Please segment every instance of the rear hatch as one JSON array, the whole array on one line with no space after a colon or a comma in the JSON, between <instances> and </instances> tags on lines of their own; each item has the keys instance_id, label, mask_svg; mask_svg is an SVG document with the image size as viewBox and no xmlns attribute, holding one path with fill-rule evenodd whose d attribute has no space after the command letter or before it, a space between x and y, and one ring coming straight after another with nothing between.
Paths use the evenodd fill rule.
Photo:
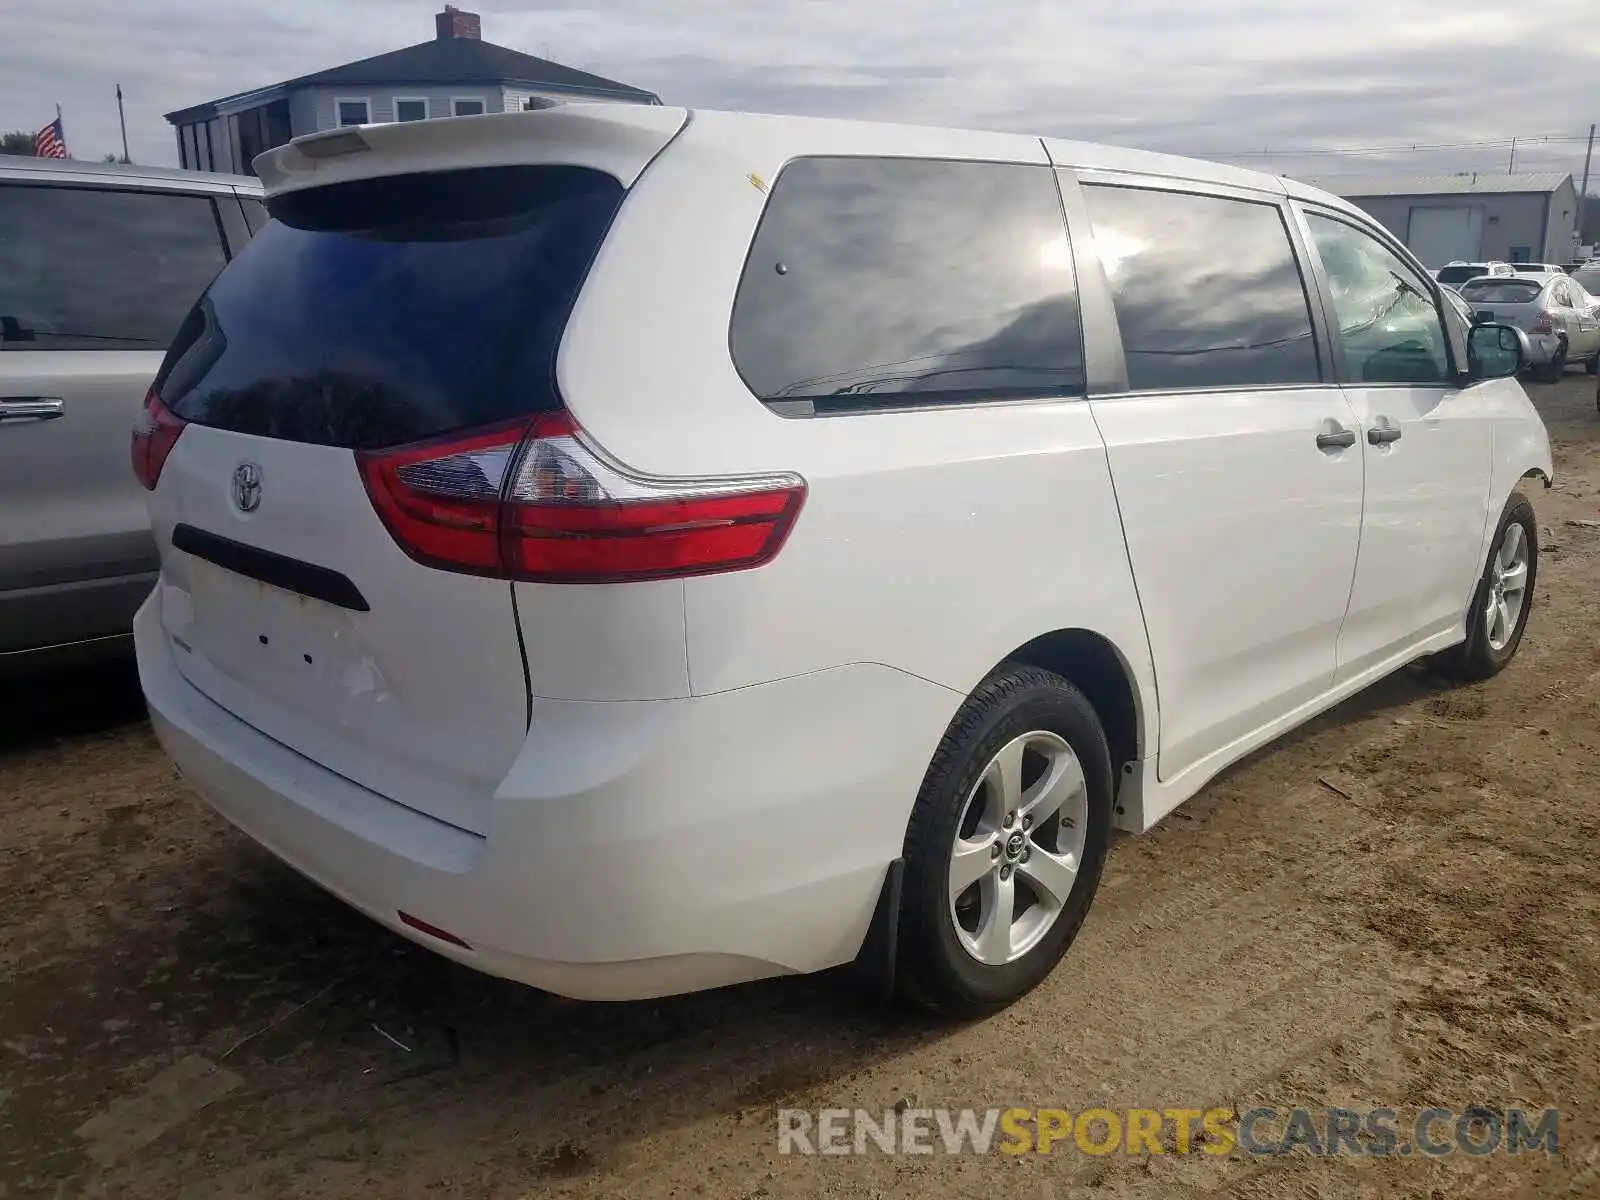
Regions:
<instances>
[{"instance_id":1,"label":"rear hatch","mask_svg":"<svg viewBox=\"0 0 1600 1200\"><path fill-rule=\"evenodd\" d=\"M216 280L186 322L157 379L155 397L183 424L157 479L150 507L162 555L161 613L183 675L217 704L304 756L391 799L464 829L487 833L492 796L525 739L530 703L512 588L504 578L427 566L390 536L363 475L377 452L518 422L558 408L553 362L573 300L632 178L611 147L602 170L577 165L568 144L561 164L475 167L384 175L363 158L364 178L288 192L269 201L274 219ZM449 460L472 487L500 469L495 453ZM634 174L653 152L643 146Z\"/></svg>"},{"instance_id":2,"label":"rear hatch","mask_svg":"<svg viewBox=\"0 0 1600 1200\"><path fill-rule=\"evenodd\" d=\"M1460 287L1460 293L1472 310L1476 320L1516 325L1528 332L1535 332L1535 325L1544 314L1539 298L1544 286L1536 282L1510 279L1480 279Z\"/></svg>"}]
</instances>

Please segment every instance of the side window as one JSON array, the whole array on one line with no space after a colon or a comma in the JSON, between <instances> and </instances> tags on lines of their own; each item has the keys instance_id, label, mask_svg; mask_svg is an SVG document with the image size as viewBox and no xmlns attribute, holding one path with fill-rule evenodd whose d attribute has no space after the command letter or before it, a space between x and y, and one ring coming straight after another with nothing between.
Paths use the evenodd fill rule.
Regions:
<instances>
[{"instance_id":1,"label":"side window","mask_svg":"<svg viewBox=\"0 0 1600 1200\"><path fill-rule=\"evenodd\" d=\"M259 200L252 197L240 196L240 202L248 228L252 235L260 232L270 219L264 204Z\"/></svg>"},{"instance_id":2,"label":"side window","mask_svg":"<svg viewBox=\"0 0 1600 1200\"><path fill-rule=\"evenodd\" d=\"M780 174L758 228L735 301L731 333L732 358L748 386L762 400L810 399L826 410L1083 394L1085 380L1075 281L1055 178L1049 166L870 158L808 158L792 161Z\"/></svg>"},{"instance_id":3,"label":"side window","mask_svg":"<svg viewBox=\"0 0 1600 1200\"><path fill-rule=\"evenodd\" d=\"M166 349L188 310L226 261L211 199L200 196L57 186L0 184L0 350L101 349Z\"/></svg>"},{"instance_id":4,"label":"side window","mask_svg":"<svg viewBox=\"0 0 1600 1200\"><path fill-rule=\"evenodd\" d=\"M1552 297L1556 305L1560 307L1571 308L1573 304L1571 293L1564 282L1557 282L1552 289Z\"/></svg>"},{"instance_id":5,"label":"side window","mask_svg":"<svg viewBox=\"0 0 1600 1200\"><path fill-rule=\"evenodd\" d=\"M1330 285L1341 341L1352 382L1373 383L1445 384L1452 382L1444 325L1429 288L1414 269L1372 236L1344 222L1315 213L1307 213L1309 227Z\"/></svg>"},{"instance_id":6,"label":"side window","mask_svg":"<svg viewBox=\"0 0 1600 1200\"><path fill-rule=\"evenodd\" d=\"M1126 359L1130 389L1141 390L1303 385L1320 382L1320 371L1307 294L1280 209L1274 204L1134 187L1091 185L1084 188L1094 231L1095 247L1111 288Z\"/></svg>"}]
</instances>

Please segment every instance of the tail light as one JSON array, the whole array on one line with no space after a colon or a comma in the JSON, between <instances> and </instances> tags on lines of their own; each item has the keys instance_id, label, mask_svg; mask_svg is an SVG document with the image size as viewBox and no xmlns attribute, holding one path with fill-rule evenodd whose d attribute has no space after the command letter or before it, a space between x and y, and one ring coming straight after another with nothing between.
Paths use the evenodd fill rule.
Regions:
<instances>
[{"instance_id":1,"label":"tail light","mask_svg":"<svg viewBox=\"0 0 1600 1200\"><path fill-rule=\"evenodd\" d=\"M1534 318L1529 331L1535 334L1546 335L1554 332L1554 325L1550 313L1540 310Z\"/></svg>"},{"instance_id":2,"label":"tail light","mask_svg":"<svg viewBox=\"0 0 1600 1200\"><path fill-rule=\"evenodd\" d=\"M805 497L805 481L793 474L705 479L654 478L613 463L587 440L567 413L555 413L511 426L499 426L390 451L357 452L358 465L375 509L400 547L414 560L447 570L550 583L601 583L684 577L749 568L768 562L780 551Z\"/></svg>"},{"instance_id":3,"label":"tail light","mask_svg":"<svg viewBox=\"0 0 1600 1200\"><path fill-rule=\"evenodd\" d=\"M170 411L159 398L156 390L153 386L146 395L142 412L132 431L131 452L133 470L142 485L149 491L156 488L165 462L185 427L185 422Z\"/></svg>"}]
</instances>

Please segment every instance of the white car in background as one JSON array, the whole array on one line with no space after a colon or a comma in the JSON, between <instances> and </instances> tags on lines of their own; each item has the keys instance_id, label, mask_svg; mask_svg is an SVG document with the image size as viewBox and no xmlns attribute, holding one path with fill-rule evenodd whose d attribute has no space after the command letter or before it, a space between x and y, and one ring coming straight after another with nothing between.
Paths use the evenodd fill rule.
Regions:
<instances>
[{"instance_id":1,"label":"white car in background","mask_svg":"<svg viewBox=\"0 0 1600 1200\"><path fill-rule=\"evenodd\" d=\"M630 1000L866 961L916 1000L951 1014L992 1012L1039 984L1069 947L1094 897L1112 829L1148 830L1229 764L1423 655L1469 679L1494 675L1516 655L1536 589L1537 527L1524 487L1553 473L1547 432L1516 379L1527 338L1505 324L1467 328L1403 245L1350 203L1290 180L1171 156L1017 135L620 105L569 105L525 113L342 129L305 137L256 159L273 219L210 287L166 359L137 434L163 568L135 624L140 670L156 733L189 782L229 819L313 880L397 932L472 967L578 998Z\"/></svg>"},{"instance_id":2,"label":"white car in background","mask_svg":"<svg viewBox=\"0 0 1600 1200\"><path fill-rule=\"evenodd\" d=\"M1460 286L1460 295L1474 310L1474 320L1512 324L1526 332L1532 351L1530 363L1545 383L1559 380L1569 362L1582 362L1592 375L1600 366L1600 304L1569 276L1521 275L1476 278Z\"/></svg>"},{"instance_id":3,"label":"white car in background","mask_svg":"<svg viewBox=\"0 0 1600 1200\"><path fill-rule=\"evenodd\" d=\"M1457 287L1471 279L1483 276L1497 276L1514 274L1510 263L1495 260L1471 263L1457 260L1450 263L1432 273L1437 282Z\"/></svg>"}]
</instances>

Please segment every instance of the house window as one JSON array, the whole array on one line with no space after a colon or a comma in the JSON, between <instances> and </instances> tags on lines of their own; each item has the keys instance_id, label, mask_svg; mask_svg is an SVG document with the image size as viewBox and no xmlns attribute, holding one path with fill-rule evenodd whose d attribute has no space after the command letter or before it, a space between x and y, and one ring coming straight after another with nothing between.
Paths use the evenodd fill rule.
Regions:
<instances>
[{"instance_id":1,"label":"house window","mask_svg":"<svg viewBox=\"0 0 1600 1200\"><path fill-rule=\"evenodd\" d=\"M341 127L370 124L370 102L365 98L360 99L337 99L336 106L337 125Z\"/></svg>"},{"instance_id":2,"label":"house window","mask_svg":"<svg viewBox=\"0 0 1600 1200\"><path fill-rule=\"evenodd\" d=\"M396 97L394 103L396 121L403 122L426 120L429 115L427 98L408 98Z\"/></svg>"},{"instance_id":3,"label":"house window","mask_svg":"<svg viewBox=\"0 0 1600 1200\"><path fill-rule=\"evenodd\" d=\"M452 103L452 112L454 116L462 116L481 115L485 113L485 101L480 98L453 98Z\"/></svg>"}]
</instances>

